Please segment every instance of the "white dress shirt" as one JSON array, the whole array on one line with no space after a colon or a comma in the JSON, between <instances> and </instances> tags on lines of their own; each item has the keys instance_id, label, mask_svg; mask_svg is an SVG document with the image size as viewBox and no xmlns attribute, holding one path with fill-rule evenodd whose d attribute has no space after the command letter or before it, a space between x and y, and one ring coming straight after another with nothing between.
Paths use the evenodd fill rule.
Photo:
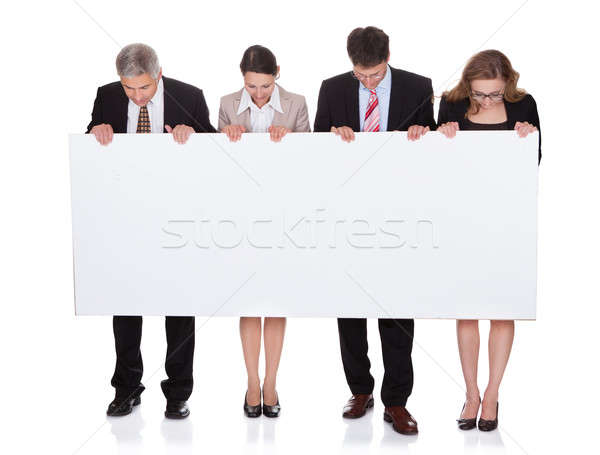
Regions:
<instances>
[{"instance_id":1,"label":"white dress shirt","mask_svg":"<svg viewBox=\"0 0 600 455\"><path fill-rule=\"evenodd\" d=\"M378 101L378 106L380 117L379 123L380 127L379 131L387 131L387 126L392 82L391 69L389 65L387 65L386 73L383 79L379 83L375 89ZM360 131L364 131L365 114L366 114L369 99L371 94L370 90L366 88L362 82L359 82L359 109Z\"/></svg>"},{"instance_id":2,"label":"white dress shirt","mask_svg":"<svg viewBox=\"0 0 600 455\"><path fill-rule=\"evenodd\" d=\"M152 99L147 104L148 113L151 125L151 133L163 133L164 129L164 92L162 76L158 83L157 89ZM127 126L127 133L136 133L140 109L140 106L136 105L131 99L128 103ZM176 125L171 125L169 126L173 127Z\"/></svg>"},{"instance_id":3,"label":"white dress shirt","mask_svg":"<svg viewBox=\"0 0 600 455\"><path fill-rule=\"evenodd\" d=\"M237 113L239 115L247 109L250 109L250 117L252 132L259 133L265 133L272 124L275 112L276 111L283 113L281 106L278 86L276 84L269 100L261 109L254 103L246 88L243 89L239 107Z\"/></svg>"}]
</instances>

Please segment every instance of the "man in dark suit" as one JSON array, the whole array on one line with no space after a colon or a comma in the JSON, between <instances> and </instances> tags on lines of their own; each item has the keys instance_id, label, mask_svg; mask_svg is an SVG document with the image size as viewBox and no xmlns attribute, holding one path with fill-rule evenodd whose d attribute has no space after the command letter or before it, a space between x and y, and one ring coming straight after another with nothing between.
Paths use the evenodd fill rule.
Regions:
<instances>
[{"instance_id":1,"label":"man in dark suit","mask_svg":"<svg viewBox=\"0 0 600 455\"><path fill-rule=\"evenodd\" d=\"M314 132L333 132L346 141L354 141L354 132L407 131L408 140L415 140L436 127L433 112L433 91L430 79L389 66L389 37L381 30L374 27L354 29L348 37L347 48L354 70L323 81L320 91L314 128ZM381 398L385 406L384 419L392 423L395 430L403 434L416 434L418 430L417 424L405 407L413 385L413 373L411 356L414 331L414 319L378 319L385 371L381 392ZM374 380L370 373L370 363L367 353L367 319L339 318L338 323L342 360L347 381L353 395L344 408L343 416L347 418L361 418L373 404Z\"/></svg>"},{"instance_id":2,"label":"man in dark suit","mask_svg":"<svg viewBox=\"0 0 600 455\"><path fill-rule=\"evenodd\" d=\"M98 88L92 114L92 119L87 129L103 145L110 143L114 133L172 133L175 141L185 143L192 132L216 132L209 120L209 114L202 90L174 79L163 77L156 53L149 46L137 43L125 46L117 56L116 67L121 80ZM140 395L144 389L142 382L143 366L140 348L142 329L142 316L113 316L113 325L116 353L116 366L111 382L116 391L115 398L107 409L108 416L122 416L132 412L132 408L140 403ZM186 418L190 413L187 402L193 388L194 317L166 317L167 352L165 366L168 379L161 381L161 387L167 399L165 416L169 418Z\"/></svg>"}]
</instances>

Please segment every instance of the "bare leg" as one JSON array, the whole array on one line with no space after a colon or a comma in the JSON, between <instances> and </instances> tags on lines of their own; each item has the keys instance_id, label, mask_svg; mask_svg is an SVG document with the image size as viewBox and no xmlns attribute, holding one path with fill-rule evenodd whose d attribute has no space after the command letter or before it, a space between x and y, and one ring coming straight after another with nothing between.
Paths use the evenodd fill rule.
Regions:
<instances>
[{"instance_id":1,"label":"bare leg","mask_svg":"<svg viewBox=\"0 0 600 455\"><path fill-rule=\"evenodd\" d=\"M489 353L489 382L484 395L482 406L482 418L493 421L496 417L496 404L498 400L499 387L510 355L514 337L514 321L496 320L490 321L490 331L488 347Z\"/></svg>"},{"instance_id":2,"label":"bare leg","mask_svg":"<svg viewBox=\"0 0 600 455\"><path fill-rule=\"evenodd\" d=\"M286 318L266 317L264 324L265 367L265 377L263 389L264 401L265 405L275 405L277 401L276 388L276 380L283 344L286 322Z\"/></svg>"},{"instance_id":3,"label":"bare leg","mask_svg":"<svg viewBox=\"0 0 600 455\"><path fill-rule=\"evenodd\" d=\"M247 389L247 401L249 406L255 406L260 404L260 393L259 360L261 344L261 317L240 317L240 333L245 363L247 371L248 384Z\"/></svg>"},{"instance_id":4,"label":"bare leg","mask_svg":"<svg viewBox=\"0 0 600 455\"><path fill-rule=\"evenodd\" d=\"M465 406L460 418L476 418L478 413L480 396L477 381L478 361L480 342L478 320L457 320L457 336L460 359L466 387L466 397Z\"/></svg>"}]
</instances>

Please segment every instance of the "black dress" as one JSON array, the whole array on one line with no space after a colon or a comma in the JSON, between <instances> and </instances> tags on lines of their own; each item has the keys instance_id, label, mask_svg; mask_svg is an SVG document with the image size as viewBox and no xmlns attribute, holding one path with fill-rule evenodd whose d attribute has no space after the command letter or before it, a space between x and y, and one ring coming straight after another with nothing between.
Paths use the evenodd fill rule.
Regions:
<instances>
[{"instance_id":1,"label":"black dress","mask_svg":"<svg viewBox=\"0 0 600 455\"><path fill-rule=\"evenodd\" d=\"M448 122L458 122L460 130L499 130L498 125L487 125L470 122L467 118L467 114L471 101L467 98L454 102L447 101L446 97L442 96L439 108L437 127ZM520 101L514 102L503 101L506 110L507 118L507 130L513 130L515 126L516 122L528 122L538 128L539 133L539 140L538 163L541 159L541 134L540 123L535 100L530 94L526 94Z\"/></svg>"},{"instance_id":2,"label":"black dress","mask_svg":"<svg viewBox=\"0 0 600 455\"><path fill-rule=\"evenodd\" d=\"M477 123L473 122L467 118L465 118L463 124L462 130L469 130L473 131L478 130L508 130L508 120L504 122L500 123L491 124Z\"/></svg>"}]
</instances>

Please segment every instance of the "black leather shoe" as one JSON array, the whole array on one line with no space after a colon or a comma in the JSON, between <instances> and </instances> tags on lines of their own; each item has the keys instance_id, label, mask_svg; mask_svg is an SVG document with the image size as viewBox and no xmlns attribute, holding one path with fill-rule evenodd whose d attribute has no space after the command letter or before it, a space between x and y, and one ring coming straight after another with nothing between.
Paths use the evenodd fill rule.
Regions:
<instances>
[{"instance_id":1,"label":"black leather shoe","mask_svg":"<svg viewBox=\"0 0 600 455\"><path fill-rule=\"evenodd\" d=\"M243 408L246 416L252 418L258 417L262 414L261 404L250 406L247 402L247 391L246 393Z\"/></svg>"},{"instance_id":2,"label":"black leather shoe","mask_svg":"<svg viewBox=\"0 0 600 455\"><path fill-rule=\"evenodd\" d=\"M498 413L499 403L497 403L496 419L492 420L488 420L481 418L479 420L478 425L478 429L481 431L491 431L495 430L498 426Z\"/></svg>"},{"instance_id":3,"label":"black leather shoe","mask_svg":"<svg viewBox=\"0 0 600 455\"><path fill-rule=\"evenodd\" d=\"M460 418L456 420L457 422L458 428L462 430L470 430L476 428L477 424L477 415L473 418ZM461 413L462 416L462 414L466 405L466 402L463 406ZM479 399L479 403L481 403L481 399Z\"/></svg>"},{"instance_id":4,"label":"black leather shoe","mask_svg":"<svg viewBox=\"0 0 600 455\"><path fill-rule=\"evenodd\" d=\"M106 412L107 416L124 416L130 414L135 406L139 405L141 402L140 396L136 396L128 399L126 398L116 398L110 403Z\"/></svg>"},{"instance_id":5,"label":"black leather shoe","mask_svg":"<svg viewBox=\"0 0 600 455\"><path fill-rule=\"evenodd\" d=\"M278 394L276 391L277 401L275 405L268 405L264 404L264 396L263 399L263 405L262 409L263 413L266 417L269 417L274 418L279 416L281 409L281 407L279 401Z\"/></svg>"},{"instance_id":6,"label":"black leather shoe","mask_svg":"<svg viewBox=\"0 0 600 455\"><path fill-rule=\"evenodd\" d=\"M165 417L171 419L184 419L190 415L190 411L187 405L187 402L185 401L167 400L167 404L165 412Z\"/></svg>"}]
</instances>

